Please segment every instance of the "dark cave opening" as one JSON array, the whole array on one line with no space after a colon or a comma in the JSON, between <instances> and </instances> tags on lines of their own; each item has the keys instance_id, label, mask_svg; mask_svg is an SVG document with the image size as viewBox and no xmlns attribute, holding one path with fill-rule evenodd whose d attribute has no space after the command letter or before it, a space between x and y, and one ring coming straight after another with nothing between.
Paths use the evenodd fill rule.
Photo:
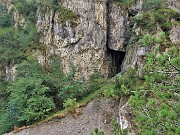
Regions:
<instances>
[{"instance_id":1,"label":"dark cave opening","mask_svg":"<svg viewBox=\"0 0 180 135\"><path fill-rule=\"evenodd\" d=\"M109 34L110 36L109 31L110 33L109 29L110 30L109 26L110 27L109 11L110 8L109 7L109 2L106 3L107 9L107 21L106 19L107 23L107 40L106 45L107 49L107 53L109 57L111 62L111 66L110 70L112 70L108 73L111 73L107 76L112 77L121 72L121 66L125 57L126 52L120 51L116 51L109 48L109 44L108 39L110 39Z\"/></svg>"},{"instance_id":2,"label":"dark cave opening","mask_svg":"<svg viewBox=\"0 0 180 135\"><path fill-rule=\"evenodd\" d=\"M116 51L108 48L108 54L110 55L112 63L111 61L112 65L111 66L111 72L110 76L112 77L112 76L116 75L116 74L121 72L121 66L125 57L126 52L120 51Z\"/></svg>"},{"instance_id":3,"label":"dark cave opening","mask_svg":"<svg viewBox=\"0 0 180 135\"><path fill-rule=\"evenodd\" d=\"M180 17L178 17L177 16L176 21L179 21L180 23Z\"/></svg>"}]
</instances>

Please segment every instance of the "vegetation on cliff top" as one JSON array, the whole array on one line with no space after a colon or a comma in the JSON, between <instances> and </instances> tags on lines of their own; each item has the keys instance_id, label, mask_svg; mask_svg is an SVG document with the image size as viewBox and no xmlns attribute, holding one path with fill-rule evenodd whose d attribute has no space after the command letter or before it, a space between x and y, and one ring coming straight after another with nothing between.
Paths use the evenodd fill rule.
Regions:
<instances>
[{"instance_id":1,"label":"vegetation on cliff top","mask_svg":"<svg viewBox=\"0 0 180 135\"><path fill-rule=\"evenodd\" d=\"M20 14L24 17L29 21L36 23L37 19L36 13L39 8L39 12L46 13L48 10L49 9L57 13L58 13L59 18L59 22L64 26L66 25L66 22L70 22L72 25L76 25L76 22L78 18L78 15L73 12L74 11L69 10L58 4L57 0L14 0L13 3Z\"/></svg>"}]
</instances>

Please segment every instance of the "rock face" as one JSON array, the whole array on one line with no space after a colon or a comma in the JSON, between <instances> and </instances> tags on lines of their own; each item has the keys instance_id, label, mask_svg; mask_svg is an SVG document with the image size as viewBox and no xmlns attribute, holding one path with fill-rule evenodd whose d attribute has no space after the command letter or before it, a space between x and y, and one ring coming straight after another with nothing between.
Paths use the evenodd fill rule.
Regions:
<instances>
[{"instance_id":1,"label":"rock face","mask_svg":"<svg viewBox=\"0 0 180 135\"><path fill-rule=\"evenodd\" d=\"M180 1L178 0L167 0L168 7L175 10L180 11Z\"/></svg>"},{"instance_id":2,"label":"rock face","mask_svg":"<svg viewBox=\"0 0 180 135\"><path fill-rule=\"evenodd\" d=\"M134 68L135 66L142 67L143 64L141 63L143 58L148 52L145 48L141 48L141 40L133 45L128 45L133 37L132 35L130 39L129 33L134 33L135 36L139 36L141 34L142 30L134 25L133 28L129 26L129 18L138 14L142 9L143 0L136 0L134 4L124 9L123 7L116 4L112 2L105 0L64 0L62 1L58 1L57 7L60 7L74 13L77 17L76 19L70 21L70 19L63 20L62 14L58 10L48 7L42 10L39 6L37 13L37 20L36 25L38 30L41 34L40 42L46 46L46 52L44 56L42 55L37 58L41 63L46 64L51 55L57 54L61 59L63 67L64 72L67 73L71 72L72 65L77 68L77 72L76 77L80 79L83 78L88 78L94 71L94 69L98 69L105 77L112 76L121 71L126 71L129 67ZM174 27L170 33L170 38L173 43L179 43L180 35L179 31L179 27ZM13 18L15 22L15 28L19 25L23 26L25 20L16 10L13 14ZM180 6L179 0L167 0L168 7L180 11L179 4ZM0 0L7 3L9 10L12 8L11 0L6 1L4 0Z\"/></svg>"},{"instance_id":3,"label":"rock face","mask_svg":"<svg viewBox=\"0 0 180 135\"><path fill-rule=\"evenodd\" d=\"M111 74L111 70L115 65L112 64L112 58L110 54L108 54L108 49L119 51L125 51L124 47L125 39L124 34L126 26L125 22L126 18L122 15L121 10L118 6L114 5L109 6L105 0L70 0L72 1L66 0L59 3L63 7L72 11L79 16L76 22L76 26L71 25L67 20L65 25L59 23L60 17L59 13L54 11L53 9L47 8L45 13L41 13L40 11L37 13L38 17L37 25L38 29L42 34L40 41L46 45L49 51L49 54L58 54L61 58L64 71L66 73L70 72L70 65L74 64L73 65L78 68L77 76L86 77L93 73L93 69L98 69L103 75L107 77Z\"/></svg>"},{"instance_id":4,"label":"rock face","mask_svg":"<svg viewBox=\"0 0 180 135\"><path fill-rule=\"evenodd\" d=\"M171 42L177 44L175 43L180 43L180 26L176 26L172 28L170 32L170 38Z\"/></svg>"},{"instance_id":5,"label":"rock face","mask_svg":"<svg viewBox=\"0 0 180 135\"><path fill-rule=\"evenodd\" d=\"M110 4L109 7L109 22L108 20L109 24L108 37L108 47L113 50L118 51L125 51L125 40L126 40L125 36L125 32L127 24L127 19L126 14L121 8L114 4Z\"/></svg>"}]
</instances>

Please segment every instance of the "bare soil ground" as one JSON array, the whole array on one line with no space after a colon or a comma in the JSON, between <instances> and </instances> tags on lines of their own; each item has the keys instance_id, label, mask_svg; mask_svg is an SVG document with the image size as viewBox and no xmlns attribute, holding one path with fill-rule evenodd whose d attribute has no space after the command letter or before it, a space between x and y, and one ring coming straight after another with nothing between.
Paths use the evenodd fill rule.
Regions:
<instances>
[{"instance_id":1,"label":"bare soil ground","mask_svg":"<svg viewBox=\"0 0 180 135\"><path fill-rule=\"evenodd\" d=\"M104 98L100 98L102 99L95 99L87 104L86 106L81 108L82 114L78 116L75 118L71 115L73 114L68 114L65 118L59 119L52 119L51 121L32 127L23 130L16 133L12 132L4 135L89 135L96 128L98 128L104 131L106 135L113 135L113 130L112 125L111 123L112 119L116 119L118 114L118 102L110 99Z\"/></svg>"}]
</instances>

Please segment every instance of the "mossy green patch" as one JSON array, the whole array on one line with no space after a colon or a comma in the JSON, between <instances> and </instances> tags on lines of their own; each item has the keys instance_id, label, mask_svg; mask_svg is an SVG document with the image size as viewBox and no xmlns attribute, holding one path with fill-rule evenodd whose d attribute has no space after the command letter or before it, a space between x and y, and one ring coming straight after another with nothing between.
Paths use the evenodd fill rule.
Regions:
<instances>
[{"instance_id":1,"label":"mossy green patch","mask_svg":"<svg viewBox=\"0 0 180 135\"><path fill-rule=\"evenodd\" d=\"M126 10L126 8L130 6L135 3L135 0L111 0L111 2L112 2L119 6L123 9Z\"/></svg>"},{"instance_id":2,"label":"mossy green patch","mask_svg":"<svg viewBox=\"0 0 180 135\"><path fill-rule=\"evenodd\" d=\"M60 6L55 6L55 11L58 12L59 18L59 22L63 25L65 25L68 20L73 26L75 26L78 18L78 15L72 11L63 7L59 5Z\"/></svg>"}]
</instances>

